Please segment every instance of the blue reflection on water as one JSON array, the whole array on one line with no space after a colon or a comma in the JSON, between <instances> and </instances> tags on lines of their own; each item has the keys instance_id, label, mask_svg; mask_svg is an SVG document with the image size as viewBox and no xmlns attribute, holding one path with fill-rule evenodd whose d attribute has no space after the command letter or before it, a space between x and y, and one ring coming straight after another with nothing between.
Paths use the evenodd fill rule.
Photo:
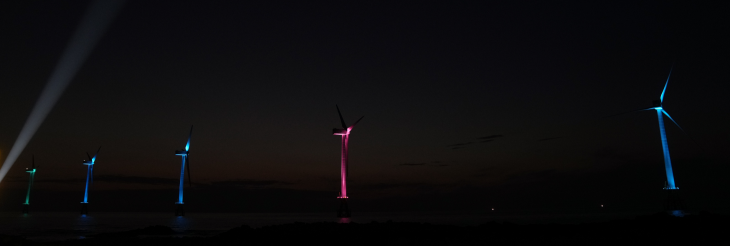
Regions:
<instances>
[{"instance_id":1,"label":"blue reflection on water","mask_svg":"<svg viewBox=\"0 0 730 246\"><path fill-rule=\"evenodd\" d=\"M684 217L684 212L681 210L674 210L671 212L672 216L679 217Z\"/></svg>"},{"instance_id":2,"label":"blue reflection on water","mask_svg":"<svg viewBox=\"0 0 730 246\"><path fill-rule=\"evenodd\" d=\"M174 230L176 233L181 234L185 233L185 232L191 228L191 222L192 222L190 218L182 216L176 216L171 220L170 224L170 228Z\"/></svg>"},{"instance_id":3,"label":"blue reflection on water","mask_svg":"<svg viewBox=\"0 0 730 246\"><path fill-rule=\"evenodd\" d=\"M75 221L73 229L75 233L76 234L81 238L93 232L96 226L96 221L93 216L84 215L80 215Z\"/></svg>"}]
</instances>

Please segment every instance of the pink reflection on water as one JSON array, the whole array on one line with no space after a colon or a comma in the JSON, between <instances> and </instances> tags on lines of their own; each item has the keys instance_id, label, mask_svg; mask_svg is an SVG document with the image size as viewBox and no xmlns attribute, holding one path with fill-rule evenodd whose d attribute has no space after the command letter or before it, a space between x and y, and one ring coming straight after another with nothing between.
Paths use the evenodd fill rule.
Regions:
<instances>
[{"instance_id":1,"label":"pink reflection on water","mask_svg":"<svg viewBox=\"0 0 730 246\"><path fill-rule=\"evenodd\" d=\"M339 218L338 223L343 224L347 224L351 222L351 219L349 218Z\"/></svg>"}]
</instances>

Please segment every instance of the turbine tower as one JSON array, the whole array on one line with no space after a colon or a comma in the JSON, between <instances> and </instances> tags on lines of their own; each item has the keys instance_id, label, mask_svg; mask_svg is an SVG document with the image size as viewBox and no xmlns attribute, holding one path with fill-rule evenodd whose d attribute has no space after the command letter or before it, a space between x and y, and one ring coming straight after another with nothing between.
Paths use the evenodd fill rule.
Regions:
<instances>
[{"instance_id":1,"label":"turbine tower","mask_svg":"<svg viewBox=\"0 0 730 246\"><path fill-rule=\"evenodd\" d=\"M664 161L667 180L664 188L668 193L668 197L666 207L669 210L679 210L683 207L680 199L677 193L678 188L675 182L667 140L664 123L663 115L666 115L680 130L684 131L678 124L666 111L663 107L663 98L667 88L669 79L671 76L671 69L670 72L662 92L659 99L653 101L653 107L645 109L643 110L656 110L658 118L659 127L664 157Z\"/></svg>"},{"instance_id":2,"label":"turbine tower","mask_svg":"<svg viewBox=\"0 0 730 246\"><path fill-rule=\"evenodd\" d=\"M189 186L191 186L190 170L189 157L188 158L189 153L190 141L192 133L193 127L192 125L191 127L188 140L184 150L176 150L175 155L182 157L182 162L180 178L179 189L179 197L176 208L175 215L178 216L184 216L185 214L183 206L183 194L185 167L187 166Z\"/></svg>"},{"instance_id":3,"label":"turbine tower","mask_svg":"<svg viewBox=\"0 0 730 246\"><path fill-rule=\"evenodd\" d=\"M34 177L36 170L36 168L34 162L34 156L32 156L32 167L30 168L26 168L25 172L29 173L29 184L25 202L23 205L23 213L28 215L29 211L29 198L31 189L34 182Z\"/></svg>"},{"instance_id":4,"label":"turbine tower","mask_svg":"<svg viewBox=\"0 0 730 246\"><path fill-rule=\"evenodd\" d=\"M97 150L97 151L95 155L92 157L87 153L89 152L86 153L89 160L83 160L82 164L87 166L87 173L86 186L84 196L84 201L80 203L82 204L81 213L82 215L86 215L88 212L88 196L89 188L90 184L93 184L93 172L95 161L99 152L101 147Z\"/></svg>"},{"instance_id":5,"label":"turbine tower","mask_svg":"<svg viewBox=\"0 0 730 246\"><path fill-rule=\"evenodd\" d=\"M364 116L357 120L355 123L348 127L345 122L342 116L338 106L336 105L339 117L343 128L341 129L333 128L333 135L340 135L342 140L341 151L341 180L340 184L341 188L340 193L338 197L340 200L340 206L337 213L337 218L350 218L351 216L349 208L347 202L348 197L346 183L348 175L348 150L349 136L351 132L354 127Z\"/></svg>"}]
</instances>

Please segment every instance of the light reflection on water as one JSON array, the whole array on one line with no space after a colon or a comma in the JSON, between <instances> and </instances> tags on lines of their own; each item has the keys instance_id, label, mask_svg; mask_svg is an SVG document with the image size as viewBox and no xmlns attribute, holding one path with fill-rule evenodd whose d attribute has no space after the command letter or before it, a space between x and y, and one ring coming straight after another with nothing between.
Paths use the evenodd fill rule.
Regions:
<instances>
[{"instance_id":1,"label":"light reflection on water","mask_svg":"<svg viewBox=\"0 0 730 246\"><path fill-rule=\"evenodd\" d=\"M77 217L73 226L73 230L75 235L79 238L84 238L89 234L95 231L96 230L94 230L97 225L96 221L93 216L87 215L81 215Z\"/></svg>"},{"instance_id":2,"label":"light reflection on water","mask_svg":"<svg viewBox=\"0 0 730 246\"><path fill-rule=\"evenodd\" d=\"M18 213L0 213L0 234L5 234L22 236L35 241L54 241L67 239L87 237L95 234L113 232L121 232L157 225L169 226L179 236L198 236L213 235L243 225L247 225L255 228L263 226L298 222L311 223L324 221L346 223L368 223L372 221L385 222L391 220L395 222L414 222L438 224L469 225L476 225L492 221L501 222L507 221L520 224L529 223L561 223L594 222L621 219L629 219L639 215L652 214L648 212L630 213L583 214L497 214L490 211L481 213L462 212L458 213L361 213L343 221L337 218L334 213L230 213L206 213L196 214L192 213L184 217L177 217L169 213L94 213L93 215L81 216L76 213L36 213L25 215Z\"/></svg>"},{"instance_id":3,"label":"light reflection on water","mask_svg":"<svg viewBox=\"0 0 730 246\"><path fill-rule=\"evenodd\" d=\"M175 231L179 235L184 233L190 229L192 228L191 225L191 219L187 217L181 216L176 216L169 222L168 226Z\"/></svg>"}]
</instances>

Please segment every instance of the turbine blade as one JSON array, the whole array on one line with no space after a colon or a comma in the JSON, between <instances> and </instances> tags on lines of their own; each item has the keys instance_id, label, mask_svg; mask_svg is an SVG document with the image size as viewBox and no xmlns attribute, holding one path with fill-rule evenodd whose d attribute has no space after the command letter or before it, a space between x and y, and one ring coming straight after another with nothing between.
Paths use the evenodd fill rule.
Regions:
<instances>
[{"instance_id":1,"label":"turbine blade","mask_svg":"<svg viewBox=\"0 0 730 246\"><path fill-rule=\"evenodd\" d=\"M95 155L92 159L92 165L94 163L97 156L101 148L101 146L100 146Z\"/></svg>"},{"instance_id":2,"label":"turbine blade","mask_svg":"<svg viewBox=\"0 0 730 246\"><path fill-rule=\"evenodd\" d=\"M190 146L191 137L193 129L193 125L191 125L191 127L188 140L186 146L185 150L188 151Z\"/></svg>"},{"instance_id":3,"label":"turbine blade","mask_svg":"<svg viewBox=\"0 0 730 246\"><path fill-rule=\"evenodd\" d=\"M32 157L32 169L35 169L34 156L33 154Z\"/></svg>"},{"instance_id":4,"label":"turbine blade","mask_svg":"<svg viewBox=\"0 0 730 246\"><path fill-rule=\"evenodd\" d=\"M678 124L665 110L662 110L665 115L682 131L685 135L689 137L692 142L702 151L704 151L704 148L691 136L680 126Z\"/></svg>"},{"instance_id":5,"label":"turbine blade","mask_svg":"<svg viewBox=\"0 0 730 246\"><path fill-rule=\"evenodd\" d=\"M665 81L665 86L661 94L660 98L660 102L663 102L663 98L668 84L669 79L671 75L671 73L673 69L674 68L671 68L666 83Z\"/></svg>"},{"instance_id":6,"label":"turbine blade","mask_svg":"<svg viewBox=\"0 0 730 246\"><path fill-rule=\"evenodd\" d=\"M359 120L363 120L361 119L365 117L363 116L357 120L354 124L350 126L350 128L354 128L355 125L359 122L361 121Z\"/></svg>"},{"instance_id":7,"label":"turbine blade","mask_svg":"<svg viewBox=\"0 0 730 246\"><path fill-rule=\"evenodd\" d=\"M338 106L336 105L339 117L340 118L343 129L347 129L347 126L342 116Z\"/></svg>"},{"instance_id":8,"label":"turbine blade","mask_svg":"<svg viewBox=\"0 0 730 246\"><path fill-rule=\"evenodd\" d=\"M674 124L678 126L680 130L681 130L686 134L687 134L683 129L682 127L681 129L681 125L680 127L677 122L674 120L673 119L665 110L662 110L663 113L673 122L674 122Z\"/></svg>"},{"instance_id":9,"label":"turbine blade","mask_svg":"<svg viewBox=\"0 0 730 246\"><path fill-rule=\"evenodd\" d=\"M190 157L186 158L186 163L188 176L189 186L190 187L192 186L190 170L190 165L189 158Z\"/></svg>"},{"instance_id":10,"label":"turbine blade","mask_svg":"<svg viewBox=\"0 0 730 246\"><path fill-rule=\"evenodd\" d=\"M92 159L89 153L87 152L86 152L88 159L88 160L92 160Z\"/></svg>"}]
</instances>

